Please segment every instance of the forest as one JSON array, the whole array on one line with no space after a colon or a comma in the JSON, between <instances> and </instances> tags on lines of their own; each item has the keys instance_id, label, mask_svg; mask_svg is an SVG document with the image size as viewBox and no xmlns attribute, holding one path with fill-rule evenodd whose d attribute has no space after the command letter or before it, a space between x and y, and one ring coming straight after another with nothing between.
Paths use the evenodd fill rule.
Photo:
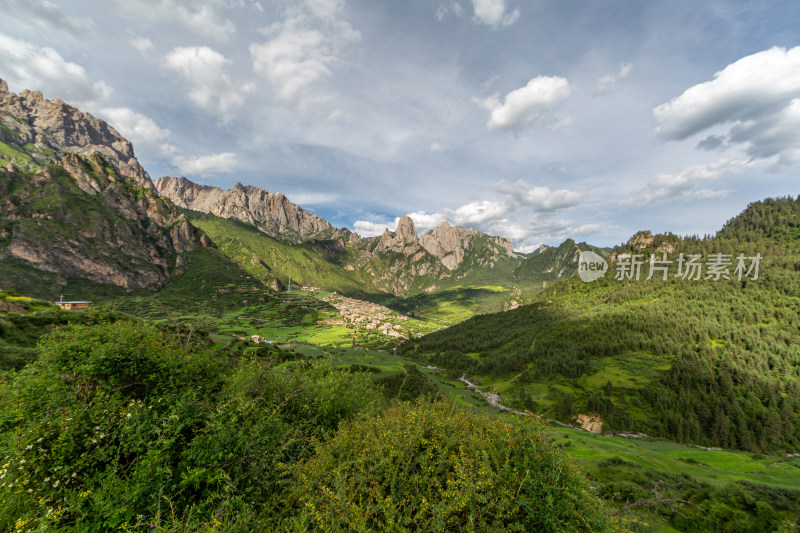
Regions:
<instances>
[{"instance_id":1,"label":"forest","mask_svg":"<svg viewBox=\"0 0 800 533\"><path fill-rule=\"evenodd\" d=\"M666 281L659 275L646 281L647 258L640 279L617 280L611 275L592 283L583 283L575 276L544 290L531 305L503 313L481 316L405 344L401 353L461 373L509 382L507 399L513 404L568 422L579 412L600 412L608 430L641 432L682 442L755 451L797 453L800 449L800 199L783 198L754 203L714 236L680 238L671 234L650 236L651 242L616 247L610 257L639 254L645 258L694 254L707 258L713 254L762 256L759 274L727 279L684 279L671 274ZM609 380L595 380L619 358L637 354L652 365L665 364L646 381ZM633 373L649 375L644 366ZM530 391L546 391L535 397Z\"/></svg>"}]
</instances>

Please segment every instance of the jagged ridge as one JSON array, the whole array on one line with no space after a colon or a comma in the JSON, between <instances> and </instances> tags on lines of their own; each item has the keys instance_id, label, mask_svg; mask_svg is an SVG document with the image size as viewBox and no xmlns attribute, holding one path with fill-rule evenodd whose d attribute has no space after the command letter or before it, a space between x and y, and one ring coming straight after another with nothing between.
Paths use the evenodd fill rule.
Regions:
<instances>
[{"instance_id":1,"label":"jagged ridge","mask_svg":"<svg viewBox=\"0 0 800 533\"><path fill-rule=\"evenodd\" d=\"M173 269L181 266L180 254L211 245L211 241L169 202L159 197L148 175L135 158L132 145L105 122L57 100L45 100L39 92L22 91L19 95L9 92L6 84L0 80L0 146L5 163L0 172L0 257L21 261L37 269L129 288L158 288L167 282Z\"/></svg>"},{"instance_id":2,"label":"jagged ridge","mask_svg":"<svg viewBox=\"0 0 800 533\"><path fill-rule=\"evenodd\" d=\"M217 187L198 185L183 177L162 177L157 180L156 187L159 193L173 201L177 206L225 218L232 218L255 226L264 233L284 242L296 244L308 239L320 236L324 232L334 229L332 225L324 219L306 211L290 201L282 193L273 193L259 187L247 186L237 183L232 189L224 190Z\"/></svg>"}]
</instances>

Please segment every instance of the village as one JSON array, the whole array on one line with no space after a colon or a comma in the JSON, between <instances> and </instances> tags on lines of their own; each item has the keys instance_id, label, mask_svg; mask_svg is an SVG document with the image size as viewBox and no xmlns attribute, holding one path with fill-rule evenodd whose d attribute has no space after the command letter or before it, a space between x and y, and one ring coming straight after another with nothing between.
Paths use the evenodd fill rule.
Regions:
<instances>
[{"instance_id":1,"label":"village","mask_svg":"<svg viewBox=\"0 0 800 533\"><path fill-rule=\"evenodd\" d=\"M322 300L335 307L344 320L338 323L351 324L369 330L377 330L386 335L398 338L405 338L406 334L400 329L397 323L407 321L408 317L395 312L385 306L343 296L334 292Z\"/></svg>"}]
</instances>

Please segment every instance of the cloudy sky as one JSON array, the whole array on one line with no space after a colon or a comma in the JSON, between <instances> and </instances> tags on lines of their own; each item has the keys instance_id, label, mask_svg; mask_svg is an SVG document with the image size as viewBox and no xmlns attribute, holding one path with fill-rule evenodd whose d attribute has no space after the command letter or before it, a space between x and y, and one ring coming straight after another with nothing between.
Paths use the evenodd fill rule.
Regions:
<instances>
[{"instance_id":1,"label":"cloudy sky","mask_svg":"<svg viewBox=\"0 0 800 533\"><path fill-rule=\"evenodd\" d=\"M0 0L0 75L14 92L35 88L105 119L133 142L138 158L153 177L183 175L199 183L227 188L239 181L286 194L294 202L364 236L375 235L409 213L421 232L444 221L510 237L517 249L527 250L540 243L557 244L568 236L602 246L619 243L639 229L701 235L713 232L752 201L769 196L800 195L800 2L792 1L666 0L116 0L94 1Z\"/></svg>"}]
</instances>

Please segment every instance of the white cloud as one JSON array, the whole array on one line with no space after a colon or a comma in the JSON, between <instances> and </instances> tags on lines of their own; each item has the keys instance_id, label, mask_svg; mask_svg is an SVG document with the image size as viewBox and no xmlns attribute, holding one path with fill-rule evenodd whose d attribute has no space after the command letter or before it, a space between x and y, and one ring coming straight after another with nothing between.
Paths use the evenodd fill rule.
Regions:
<instances>
[{"instance_id":1,"label":"white cloud","mask_svg":"<svg viewBox=\"0 0 800 533\"><path fill-rule=\"evenodd\" d=\"M505 129L515 131L519 131L539 120L543 113L547 112L569 96L572 90L568 81L561 77L539 76L532 79L523 87L510 92L505 97L502 103L497 95L484 99L472 99L475 103L490 112L490 117L487 123L487 129Z\"/></svg>"},{"instance_id":2,"label":"white cloud","mask_svg":"<svg viewBox=\"0 0 800 533\"><path fill-rule=\"evenodd\" d=\"M731 191L725 190L714 190L698 187L704 184L715 181L724 176L736 175L751 167L761 163L739 158L723 158L717 161L707 164L689 166L676 173L660 173L642 189L632 196L619 202L620 205L628 207L640 205L646 205L665 200L673 200L687 198L706 198L723 197Z\"/></svg>"},{"instance_id":3,"label":"white cloud","mask_svg":"<svg viewBox=\"0 0 800 533\"><path fill-rule=\"evenodd\" d=\"M509 203L533 208L536 212L548 212L577 206L585 198L582 194L564 189L553 191L549 187L539 186L533 186L519 179L516 183L509 183L502 181L497 185L497 190L506 195Z\"/></svg>"},{"instance_id":4,"label":"white cloud","mask_svg":"<svg viewBox=\"0 0 800 533\"><path fill-rule=\"evenodd\" d=\"M443 152L446 150L446 146L443 144L439 142L435 142L430 145L429 150L431 152Z\"/></svg>"},{"instance_id":5,"label":"white cloud","mask_svg":"<svg viewBox=\"0 0 800 533\"><path fill-rule=\"evenodd\" d=\"M391 231L396 230L399 220L399 216L394 222L387 223L359 220L355 221L353 227L354 231L363 237L372 237L380 235L387 229Z\"/></svg>"},{"instance_id":6,"label":"white cloud","mask_svg":"<svg viewBox=\"0 0 800 533\"><path fill-rule=\"evenodd\" d=\"M505 0L472 0L476 21L495 28L512 24L520 17L520 11L515 8L512 12L507 12L507 8Z\"/></svg>"},{"instance_id":7,"label":"white cloud","mask_svg":"<svg viewBox=\"0 0 800 533\"><path fill-rule=\"evenodd\" d=\"M325 20L336 20L344 6L344 0L305 0L305 3L311 13L318 18Z\"/></svg>"},{"instance_id":8,"label":"white cloud","mask_svg":"<svg viewBox=\"0 0 800 533\"><path fill-rule=\"evenodd\" d=\"M274 38L264 44L253 44L250 48L255 72L264 76L269 81L279 100L289 102L297 100L310 85L321 78L331 76L330 64L335 60L325 42L323 34L317 30L301 30L287 26Z\"/></svg>"},{"instance_id":9,"label":"white cloud","mask_svg":"<svg viewBox=\"0 0 800 533\"><path fill-rule=\"evenodd\" d=\"M110 123L124 137L133 143L135 151L139 154L146 153L148 156L167 160L183 174L205 176L219 172L229 172L238 166L237 156L231 152L192 157L185 155L183 151L167 141L171 135L170 130L161 127L152 119L129 108L119 107L117 108L102 108L97 114ZM309 204L315 203L312 195L304 199ZM318 194L317 203L322 203Z\"/></svg>"},{"instance_id":10,"label":"white cloud","mask_svg":"<svg viewBox=\"0 0 800 533\"><path fill-rule=\"evenodd\" d=\"M137 36L129 41L132 46L141 52L145 52L153 48L154 44L150 39L145 37Z\"/></svg>"},{"instance_id":11,"label":"white cloud","mask_svg":"<svg viewBox=\"0 0 800 533\"><path fill-rule=\"evenodd\" d=\"M735 143L759 142L761 133L793 113L792 104L800 97L800 47L789 49L775 47L743 58L729 65L714 75L714 79L691 87L676 98L653 109L657 125L656 134L659 138L667 140L682 140L715 126L733 125L740 128ZM791 136L787 139L773 139L771 155L777 154L787 147L794 145L796 139Z\"/></svg>"},{"instance_id":12,"label":"white cloud","mask_svg":"<svg viewBox=\"0 0 800 533\"><path fill-rule=\"evenodd\" d=\"M135 144L140 143L144 144L163 140L170 136L171 132L167 129L160 128L151 118L136 112L129 108L119 107L115 108L103 108L99 114L113 126L124 137Z\"/></svg>"},{"instance_id":13,"label":"white cloud","mask_svg":"<svg viewBox=\"0 0 800 533\"><path fill-rule=\"evenodd\" d=\"M221 54L206 46L199 47L178 47L172 50L165 58L165 63L168 67L181 73L189 83L188 97L196 104L207 111L217 114L226 120L231 118L233 110L243 103L243 93L252 91L253 85L247 84L238 89L224 70L229 61Z\"/></svg>"},{"instance_id":14,"label":"white cloud","mask_svg":"<svg viewBox=\"0 0 800 533\"><path fill-rule=\"evenodd\" d=\"M442 22L447 15L451 13L457 17L461 17L463 13L463 8L460 3L459 3L454 0L452 0L448 3L441 3L437 8L435 15L437 21Z\"/></svg>"},{"instance_id":15,"label":"white cloud","mask_svg":"<svg viewBox=\"0 0 800 533\"><path fill-rule=\"evenodd\" d=\"M728 140L729 144L745 144L748 155L754 158L763 159L774 158L777 164L789 164L800 161L800 98L792 100L784 109L770 117L759 120L749 120L735 125L731 128Z\"/></svg>"},{"instance_id":16,"label":"white cloud","mask_svg":"<svg viewBox=\"0 0 800 533\"><path fill-rule=\"evenodd\" d=\"M596 93L603 93L608 92L615 88L618 82L628 77L632 71L633 67L632 63L626 63L621 65L619 71L615 74L610 74L603 76L597 80L596 89Z\"/></svg>"},{"instance_id":17,"label":"white cloud","mask_svg":"<svg viewBox=\"0 0 800 533\"><path fill-rule=\"evenodd\" d=\"M72 16L56 5L46 0L1 0L0 3L4 16L11 17L20 22L27 25L31 23L51 31L64 32L79 38L93 31L94 24L91 19Z\"/></svg>"},{"instance_id":18,"label":"white cloud","mask_svg":"<svg viewBox=\"0 0 800 533\"><path fill-rule=\"evenodd\" d=\"M223 0L110 0L113 4L133 17L146 20L152 23L179 23L202 35L218 40L226 40L234 34L236 30L235 24L222 15L222 9L228 4Z\"/></svg>"},{"instance_id":19,"label":"white cloud","mask_svg":"<svg viewBox=\"0 0 800 533\"><path fill-rule=\"evenodd\" d=\"M180 150L175 146L165 141L171 136L171 130L159 127L154 120L129 108L123 107L115 108L103 108L97 111L97 115L105 120L125 138L133 144L135 152L140 156L144 154L149 157L172 160L180 154Z\"/></svg>"},{"instance_id":20,"label":"white cloud","mask_svg":"<svg viewBox=\"0 0 800 533\"><path fill-rule=\"evenodd\" d=\"M339 199L340 195L336 193L316 192L285 192L284 195L294 203L301 206L314 205L331 204L335 202Z\"/></svg>"},{"instance_id":21,"label":"white cloud","mask_svg":"<svg viewBox=\"0 0 800 533\"><path fill-rule=\"evenodd\" d=\"M455 209L446 208L430 213L423 211L408 213L420 233L438 226L444 221L454 225L476 229L487 234L504 236L512 240L515 246L526 246L544 240L562 239L571 234L581 235L600 232L603 227L599 223L597 229L586 224L577 226L572 222L552 219L557 212L576 206L583 200L583 196L568 190L550 190L549 188L532 186L520 180L513 183L499 182L495 188L504 196L500 201L484 200L469 202ZM384 222L359 220L354 223L354 230L362 236L372 236L379 235L387 228L394 231L401 217L396 217L392 222Z\"/></svg>"},{"instance_id":22,"label":"white cloud","mask_svg":"<svg viewBox=\"0 0 800 533\"><path fill-rule=\"evenodd\" d=\"M315 87L333 76L333 69L343 62L340 56L345 47L361 38L360 33L354 30L350 23L340 17L343 3L337 0L306 0L304 11L287 14L286 19L262 30L268 37L267 42L250 44L250 51L254 71L268 81L278 101L297 105L302 115L306 115L315 104L330 99L329 94L315 94Z\"/></svg>"},{"instance_id":23,"label":"white cloud","mask_svg":"<svg viewBox=\"0 0 800 533\"><path fill-rule=\"evenodd\" d=\"M206 176L210 174L224 172L229 172L238 166L238 160L236 154L228 152L214 154L194 157L178 156L173 159L173 163L179 170L182 174L193 175Z\"/></svg>"},{"instance_id":24,"label":"white cloud","mask_svg":"<svg viewBox=\"0 0 800 533\"><path fill-rule=\"evenodd\" d=\"M69 102L73 105L84 106L107 100L113 91L104 81L93 81L82 66L66 60L54 49L47 47L41 47L0 34L0 71L7 82L17 90L27 89L40 90L50 98L57 97Z\"/></svg>"}]
</instances>

